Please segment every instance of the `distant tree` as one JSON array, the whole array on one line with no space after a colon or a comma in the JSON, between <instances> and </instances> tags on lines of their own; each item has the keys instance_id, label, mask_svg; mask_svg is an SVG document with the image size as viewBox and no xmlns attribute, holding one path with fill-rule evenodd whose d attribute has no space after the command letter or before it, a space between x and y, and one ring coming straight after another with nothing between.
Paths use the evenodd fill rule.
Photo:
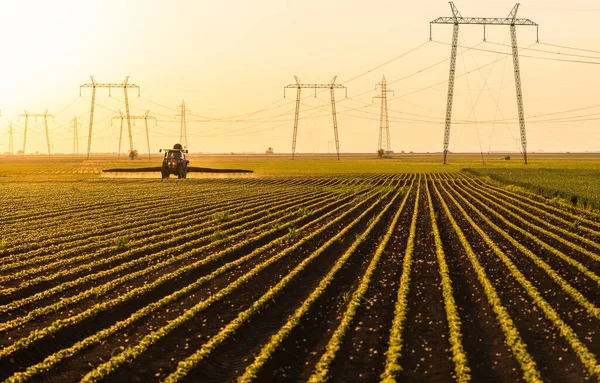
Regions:
<instances>
[{"instance_id":1,"label":"distant tree","mask_svg":"<svg viewBox=\"0 0 600 383\"><path fill-rule=\"evenodd\" d=\"M138 158L139 154L137 150L133 149L134 150L130 150L128 156L129 156L131 160L133 160L137 158Z\"/></svg>"},{"instance_id":2,"label":"distant tree","mask_svg":"<svg viewBox=\"0 0 600 383\"><path fill-rule=\"evenodd\" d=\"M385 157L386 153L384 149L382 148L383 149L379 149L377 152L378 157L381 158Z\"/></svg>"},{"instance_id":3,"label":"distant tree","mask_svg":"<svg viewBox=\"0 0 600 383\"><path fill-rule=\"evenodd\" d=\"M18 150L17 153L17 155L23 155L24 154L23 150Z\"/></svg>"},{"instance_id":4,"label":"distant tree","mask_svg":"<svg viewBox=\"0 0 600 383\"><path fill-rule=\"evenodd\" d=\"M275 154L274 153L274 151L272 147L269 147L266 151L265 153L269 155Z\"/></svg>"}]
</instances>

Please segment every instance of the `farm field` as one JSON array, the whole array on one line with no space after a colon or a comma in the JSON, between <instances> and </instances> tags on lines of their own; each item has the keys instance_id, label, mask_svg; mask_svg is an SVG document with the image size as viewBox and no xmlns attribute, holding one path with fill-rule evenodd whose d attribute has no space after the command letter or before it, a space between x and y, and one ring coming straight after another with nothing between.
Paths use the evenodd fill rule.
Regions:
<instances>
[{"instance_id":1,"label":"farm field","mask_svg":"<svg viewBox=\"0 0 600 383\"><path fill-rule=\"evenodd\" d=\"M34 162L18 170L3 169L5 182L0 178L2 228L0 242L0 381L13 382L307 382L423 381L432 382L532 382L597 381L600 377L600 215L579 208L552 203L548 198L500 186L448 167L428 163L415 172L365 172L351 171L317 174L269 174L267 165L254 177L175 180L145 179L102 179L93 169L76 177L18 178L19 173L36 174ZM72 171L72 163L65 161L65 175Z\"/></svg>"},{"instance_id":2,"label":"farm field","mask_svg":"<svg viewBox=\"0 0 600 383\"><path fill-rule=\"evenodd\" d=\"M600 210L600 163L594 168L561 168L515 169L499 168L481 169L467 169L467 171L476 175L487 176L494 180L507 184L511 184L523 187L533 192L547 196L552 198L556 197L567 201L574 205L587 209Z\"/></svg>"}]
</instances>

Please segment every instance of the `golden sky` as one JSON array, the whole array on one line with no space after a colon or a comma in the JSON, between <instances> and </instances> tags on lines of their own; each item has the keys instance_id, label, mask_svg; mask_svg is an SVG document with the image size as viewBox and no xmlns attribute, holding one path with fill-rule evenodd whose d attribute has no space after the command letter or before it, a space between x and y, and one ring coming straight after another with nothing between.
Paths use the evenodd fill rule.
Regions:
<instances>
[{"instance_id":1,"label":"golden sky","mask_svg":"<svg viewBox=\"0 0 600 383\"><path fill-rule=\"evenodd\" d=\"M22 147L24 123L21 113L50 113L56 117L49 121L51 153L71 153L73 146L73 117L79 117L79 152L86 152L91 90L84 88L79 98L79 86L90 81L90 74L99 82L122 82L126 75L141 88L141 96L130 90L131 114L140 115L147 110L159 120L149 124L151 152L179 141L179 120L174 117L183 98L191 113L187 125L190 152L264 152L269 145L278 153L291 152L295 90L282 91L284 86L294 82L294 74L306 83L325 83L338 76L337 82L347 86L348 99L343 91L336 91L341 152L376 152L380 111L375 86L384 74L395 93L389 95L390 132L393 151L440 151L442 147L452 26L433 25L433 42L429 41L429 21L441 16L452 16L447 1L351 0L342 1L320 0L240 0L58 1L2 1L2 59L0 63L0 153L8 150L8 126L13 123L15 152ZM536 27L518 27L518 40L522 56L520 61L529 151L600 151L600 95L600 37L597 20L600 14L598 1L535 0L521 3L518 16L539 23L540 44L536 44ZM488 42L484 44L482 26L460 26L460 46L482 50L459 49L450 151L492 151L517 150L519 135L512 60L508 27L487 27ZM332 151L333 132L329 92L302 91L297 149L299 153ZM122 90L97 89L92 152L117 152L120 122L110 118L125 110ZM501 0L461 0L454 2L464 17L506 17L515 3ZM42 119L29 121L26 152L47 152ZM134 147L143 153L147 152L143 120L133 125ZM411 50L407 55L381 65ZM129 146L124 138L122 152Z\"/></svg>"}]
</instances>

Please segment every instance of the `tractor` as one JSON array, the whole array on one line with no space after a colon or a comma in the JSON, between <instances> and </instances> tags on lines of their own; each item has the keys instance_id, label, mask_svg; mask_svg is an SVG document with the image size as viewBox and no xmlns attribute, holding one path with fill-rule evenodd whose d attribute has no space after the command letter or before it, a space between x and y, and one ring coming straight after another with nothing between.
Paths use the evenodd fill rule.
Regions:
<instances>
[{"instance_id":1,"label":"tractor","mask_svg":"<svg viewBox=\"0 0 600 383\"><path fill-rule=\"evenodd\" d=\"M176 175L180 178L186 178L188 169L189 162L186 158L186 154L188 153L188 150L183 148L182 144L175 144L173 149L160 149L159 152L164 152L164 156L162 164L161 171L162 178L169 178L170 174Z\"/></svg>"}]
</instances>

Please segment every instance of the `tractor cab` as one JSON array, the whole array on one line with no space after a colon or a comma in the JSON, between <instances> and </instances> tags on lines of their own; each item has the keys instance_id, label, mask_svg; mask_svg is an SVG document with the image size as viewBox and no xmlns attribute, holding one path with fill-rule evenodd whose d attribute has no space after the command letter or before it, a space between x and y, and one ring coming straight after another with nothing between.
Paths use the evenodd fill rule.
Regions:
<instances>
[{"instance_id":1,"label":"tractor cab","mask_svg":"<svg viewBox=\"0 0 600 383\"><path fill-rule=\"evenodd\" d=\"M171 174L176 175L180 178L186 178L189 161L186 157L188 150L183 148L182 144L175 144L173 149L160 149L159 152L164 152L163 162L162 163L161 172L162 178L168 178Z\"/></svg>"}]
</instances>

